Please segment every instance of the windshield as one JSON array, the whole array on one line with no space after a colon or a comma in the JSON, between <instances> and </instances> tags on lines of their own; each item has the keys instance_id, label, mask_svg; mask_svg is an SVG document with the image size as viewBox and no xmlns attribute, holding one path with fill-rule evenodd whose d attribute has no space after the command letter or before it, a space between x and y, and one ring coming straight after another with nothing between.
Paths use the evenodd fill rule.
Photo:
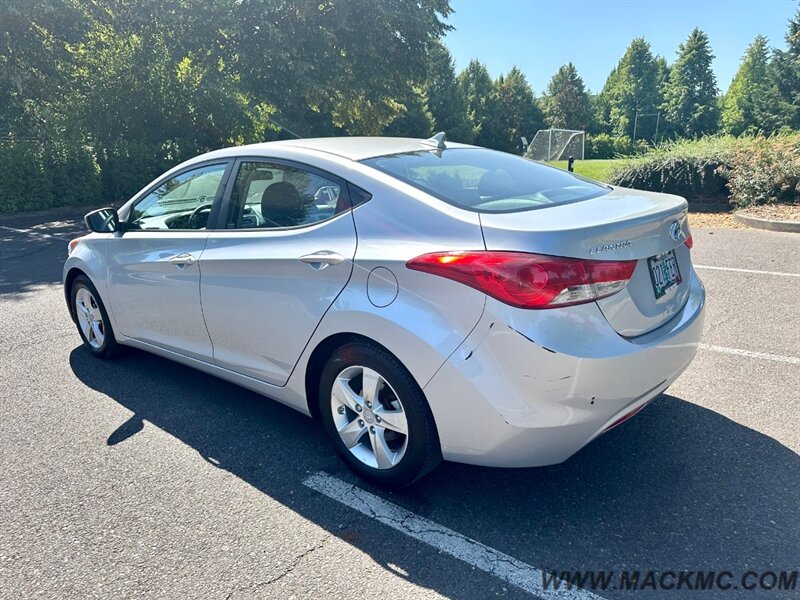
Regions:
<instances>
[{"instance_id":1,"label":"windshield","mask_svg":"<svg viewBox=\"0 0 800 600\"><path fill-rule=\"evenodd\" d=\"M509 154L480 148L453 148L438 152L426 150L366 159L363 163L399 179L454 205L471 210L492 213L520 211L589 199L608 193L608 188L565 171Z\"/></svg>"}]
</instances>

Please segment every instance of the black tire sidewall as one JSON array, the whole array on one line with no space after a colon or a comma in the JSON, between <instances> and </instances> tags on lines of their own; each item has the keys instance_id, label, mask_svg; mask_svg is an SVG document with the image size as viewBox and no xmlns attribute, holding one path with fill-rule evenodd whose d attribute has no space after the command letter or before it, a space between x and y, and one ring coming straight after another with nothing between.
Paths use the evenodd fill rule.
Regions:
<instances>
[{"instance_id":1,"label":"black tire sidewall","mask_svg":"<svg viewBox=\"0 0 800 600\"><path fill-rule=\"evenodd\" d=\"M382 348L364 343L358 342L345 345L336 351L323 369L320 377L319 398L320 416L326 431L338 453L352 470L368 481L386 487L401 487L409 485L429 472L441 461L441 451L433 418L423 393L411 375L396 358ZM405 412L408 425L408 443L405 454L398 464L391 468L383 470L370 467L357 459L344 445L334 424L331 402L331 390L336 377L346 368L355 365L367 367L376 371L388 382L399 398Z\"/></svg>"},{"instance_id":2,"label":"black tire sidewall","mask_svg":"<svg viewBox=\"0 0 800 600\"><path fill-rule=\"evenodd\" d=\"M101 298L95 287L89 279L84 276L79 276L73 281L70 294L71 304L74 320L80 336L86 348L93 354L100 357L110 357L116 347L116 343L113 331L108 315ZM95 348L89 343L80 326L78 320L76 298L78 292L81 288L86 289L91 293L97 304L103 320L104 339L103 343L99 348Z\"/></svg>"}]
</instances>

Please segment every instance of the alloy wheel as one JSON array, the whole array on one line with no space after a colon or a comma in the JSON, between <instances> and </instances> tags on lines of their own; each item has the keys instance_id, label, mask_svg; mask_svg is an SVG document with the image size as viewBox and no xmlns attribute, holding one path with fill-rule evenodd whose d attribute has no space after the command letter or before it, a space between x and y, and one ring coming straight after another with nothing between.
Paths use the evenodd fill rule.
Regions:
<instances>
[{"instance_id":1,"label":"alloy wheel","mask_svg":"<svg viewBox=\"0 0 800 600\"><path fill-rule=\"evenodd\" d=\"M97 302L90 290L84 287L80 287L77 291L75 298L76 315L80 329L89 345L95 349L101 349L105 340L105 327L101 311Z\"/></svg>"},{"instance_id":2,"label":"alloy wheel","mask_svg":"<svg viewBox=\"0 0 800 600\"><path fill-rule=\"evenodd\" d=\"M342 370L334 381L331 392L331 406L334 425L343 443L353 456L367 466L382 470L390 469L399 463L405 454L408 444L408 421L401 401L389 383L375 370L363 366L353 365Z\"/></svg>"}]
</instances>

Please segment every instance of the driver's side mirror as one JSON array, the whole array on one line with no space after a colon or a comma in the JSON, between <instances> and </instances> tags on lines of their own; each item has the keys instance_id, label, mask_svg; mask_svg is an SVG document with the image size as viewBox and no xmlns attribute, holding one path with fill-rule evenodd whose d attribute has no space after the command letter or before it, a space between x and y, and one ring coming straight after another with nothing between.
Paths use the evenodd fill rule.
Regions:
<instances>
[{"instance_id":1,"label":"driver's side mirror","mask_svg":"<svg viewBox=\"0 0 800 600\"><path fill-rule=\"evenodd\" d=\"M115 232L121 230L119 216L116 209L110 207L96 210L85 215L84 219L87 226L92 232L105 233Z\"/></svg>"}]
</instances>

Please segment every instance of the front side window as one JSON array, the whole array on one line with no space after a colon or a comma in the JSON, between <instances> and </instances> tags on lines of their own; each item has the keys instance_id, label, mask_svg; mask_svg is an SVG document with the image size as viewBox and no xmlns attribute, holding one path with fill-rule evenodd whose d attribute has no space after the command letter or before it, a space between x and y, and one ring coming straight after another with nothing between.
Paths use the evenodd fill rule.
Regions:
<instances>
[{"instance_id":1,"label":"front side window","mask_svg":"<svg viewBox=\"0 0 800 600\"><path fill-rule=\"evenodd\" d=\"M216 196L219 190L226 168L225 164L205 166L181 173L161 185L134 205L128 218L129 229L150 230L192 230L205 229Z\"/></svg>"},{"instance_id":2,"label":"front side window","mask_svg":"<svg viewBox=\"0 0 800 600\"><path fill-rule=\"evenodd\" d=\"M453 148L438 152L425 150L368 159L362 162L368 165L423 190L444 201L466 209L489 213L520 211L589 199L608 193L608 188L568 172L505 153L479 148Z\"/></svg>"},{"instance_id":3,"label":"front side window","mask_svg":"<svg viewBox=\"0 0 800 600\"><path fill-rule=\"evenodd\" d=\"M280 228L304 226L325 220L349 207L340 184L316 173L296 167L273 163L252 161L241 163L231 194L230 207L225 227L233 229L252 228Z\"/></svg>"}]
</instances>

